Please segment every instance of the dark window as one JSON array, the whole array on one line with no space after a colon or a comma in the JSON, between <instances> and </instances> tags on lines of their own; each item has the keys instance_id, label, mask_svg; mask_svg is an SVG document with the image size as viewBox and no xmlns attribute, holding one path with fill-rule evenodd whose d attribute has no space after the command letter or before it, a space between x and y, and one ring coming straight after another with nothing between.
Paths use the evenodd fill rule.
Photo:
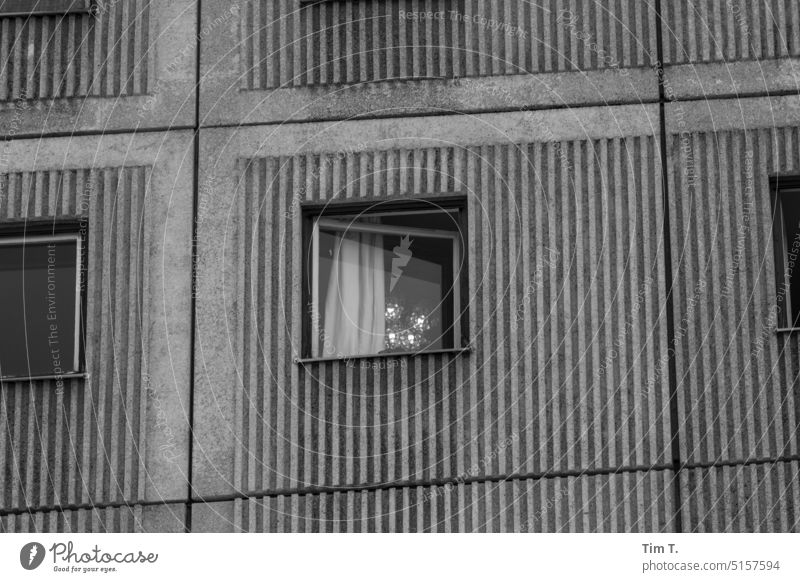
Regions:
<instances>
[{"instance_id":1,"label":"dark window","mask_svg":"<svg viewBox=\"0 0 800 582\"><path fill-rule=\"evenodd\" d=\"M306 212L306 230L307 236L305 274L306 311L304 356L315 358L341 358L379 354L410 353L461 348L466 344L466 319L463 306L466 298L465 213L464 202L461 198L435 201L414 200L402 203L381 202L370 205L328 205L324 210Z\"/></svg>"},{"instance_id":2,"label":"dark window","mask_svg":"<svg viewBox=\"0 0 800 582\"><path fill-rule=\"evenodd\" d=\"M83 241L77 231L52 232L47 234L25 232L0 235L0 318L4 330L0 337L0 377L7 379L16 378L57 377L81 372L81 319L82 303L81 282Z\"/></svg>"},{"instance_id":3,"label":"dark window","mask_svg":"<svg viewBox=\"0 0 800 582\"><path fill-rule=\"evenodd\" d=\"M95 3L91 0L0 0L0 16L54 15L72 13L91 13Z\"/></svg>"},{"instance_id":4,"label":"dark window","mask_svg":"<svg viewBox=\"0 0 800 582\"><path fill-rule=\"evenodd\" d=\"M800 328L800 178L790 179L782 179L774 182L773 198L775 215L773 225L775 251L777 284L777 303L780 326Z\"/></svg>"}]
</instances>

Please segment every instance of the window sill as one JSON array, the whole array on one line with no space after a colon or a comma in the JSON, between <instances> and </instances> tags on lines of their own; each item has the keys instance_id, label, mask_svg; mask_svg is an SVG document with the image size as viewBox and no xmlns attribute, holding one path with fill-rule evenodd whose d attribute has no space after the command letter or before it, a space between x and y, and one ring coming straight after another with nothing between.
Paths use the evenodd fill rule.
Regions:
<instances>
[{"instance_id":1,"label":"window sill","mask_svg":"<svg viewBox=\"0 0 800 582\"><path fill-rule=\"evenodd\" d=\"M0 383L4 383L27 382L45 380L54 380L89 379L89 372L77 372L75 373L70 373L58 375L48 375L25 377L0 377Z\"/></svg>"},{"instance_id":2,"label":"window sill","mask_svg":"<svg viewBox=\"0 0 800 582\"><path fill-rule=\"evenodd\" d=\"M385 360L395 358L406 358L436 355L452 355L467 354L471 352L471 346L466 347L424 351L412 352L399 352L357 355L346 357L306 358L295 358L294 363L299 365L332 362L347 363L359 360L380 359Z\"/></svg>"}]
</instances>

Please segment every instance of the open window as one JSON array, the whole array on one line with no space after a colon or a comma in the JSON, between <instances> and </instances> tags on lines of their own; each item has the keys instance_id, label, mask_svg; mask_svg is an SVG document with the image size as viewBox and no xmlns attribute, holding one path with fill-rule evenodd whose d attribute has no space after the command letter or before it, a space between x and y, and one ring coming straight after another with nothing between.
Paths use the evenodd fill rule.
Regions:
<instances>
[{"instance_id":1,"label":"open window","mask_svg":"<svg viewBox=\"0 0 800 582\"><path fill-rule=\"evenodd\" d=\"M773 228L776 270L777 306L780 326L784 328L800 328L800 177L794 178L782 178L773 180L773 207L774 213Z\"/></svg>"},{"instance_id":2,"label":"open window","mask_svg":"<svg viewBox=\"0 0 800 582\"><path fill-rule=\"evenodd\" d=\"M328 359L460 349L466 346L466 310L465 201L461 197L444 200L415 200L398 203L380 202L369 205L329 205L320 209L307 209L305 216L306 248L304 269L306 302L303 357Z\"/></svg>"},{"instance_id":3,"label":"open window","mask_svg":"<svg viewBox=\"0 0 800 582\"><path fill-rule=\"evenodd\" d=\"M95 0L0 0L0 17L25 17L33 15L39 16L52 15L59 15L73 13L92 13L95 7Z\"/></svg>"},{"instance_id":4,"label":"open window","mask_svg":"<svg viewBox=\"0 0 800 582\"><path fill-rule=\"evenodd\" d=\"M83 373L81 336L82 288L81 279L84 244L77 228L60 225L55 229L51 223L48 228L29 228L14 232L4 228L0 234L0 320L3 332L0 336L0 377L4 380L58 378Z\"/></svg>"}]
</instances>

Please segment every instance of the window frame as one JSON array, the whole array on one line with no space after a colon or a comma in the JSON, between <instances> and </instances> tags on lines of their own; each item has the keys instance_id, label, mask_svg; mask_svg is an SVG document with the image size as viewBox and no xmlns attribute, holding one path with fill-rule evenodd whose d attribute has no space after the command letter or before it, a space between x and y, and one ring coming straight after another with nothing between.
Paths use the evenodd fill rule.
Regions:
<instances>
[{"instance_id":1,"label":"window frame","mask_svg":"<svg viewBox=\"0 0 800 582\"><path fill-rule=\"evenodd\" d=\"M775 281L776 289L775 306L779 309L777 331L783 332L788 331L800 331L800 327L795 326L793 322L797 317L796 310L800 310L800 306L793 308L791 301L791 291L787 286L787 292L782 296L783 302L778 298L782 286L786 284L786 271L788 259L787 237L785 229L785 222L783 218L783 207L782 194L788 190L800 190L800 175L792 176L779 176L770 178L770 185L772 209L772 228L773 248L775 264Z\"/></svg>"},{"instance_id":2,"label":"window frame","mask_svg":"<svg viewBox=\"0 0 800 582\"><path fill-rule=\"evenodd\" d=\"M86 276L88 272L88 230L85 223L75 219L48 219L29 219L23 222L17 221L0 221L0 246L13 245L33 241L37 244L44 242L74 240L76 244L76 259L75 334L74 354L72 363L74 369L58 374L15 376L0 376L0 383L77 378L87 378L85 351L85 317L87 302L87 293Z\"/></svg>"},{"instance_id":3,"label":"window frame","mask_svg":"<svg viewBox=\"0 0 800 582\"><path fill-rule=\"evenodd\" d=\"M47 16L71 14L94 14L97 10L97 4L96 0L34 0L36 3L34 7L28 8L23 7L26 3L30 4L31 0L5 0L2 4L3 6L10 5L9 8L0 7L0 18L39 16Z\"/></svg>"},{"instance_id":4,"label":"window frame","mask_svg":"<svg viewBox=\"0 0 800 582\"><path fill-rule=\"evenodd\" d=\"M466 196L458 194L432 196L410 196L387 198L362 198L355 200L316 202L300 202L302 220L301 230L302 244L301 266L302 276L302 290L300 356L295 362L343 361L370 358L383 358L469 351L469 331L469 238ZM432 212L436 207L443 211L456 211L458 231L447 237L454 239L454 254L458 251L458 258L454 257L454 277L458 279L453 288L453 346L441 349L326 357L313 355L314 317L314 296L318 291L318 282L315 267L318 261L318 249L315 245L320 221L328 221L342 216L405 213L420 211ZM420 236L431 237L430 230L420 229ZM384 231L393 229L389 224Z\"/></svg>"}]
</instances>

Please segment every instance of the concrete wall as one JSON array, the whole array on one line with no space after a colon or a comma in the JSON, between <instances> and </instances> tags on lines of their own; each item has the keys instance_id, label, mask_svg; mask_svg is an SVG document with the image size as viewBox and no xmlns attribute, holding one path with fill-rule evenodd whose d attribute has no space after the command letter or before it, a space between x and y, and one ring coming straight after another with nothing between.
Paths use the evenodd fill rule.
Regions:
<instances>
[{"instance_id":1,"label":"concrete wall","mask_svg":"<svg viewBox=\"0 0 800 582\"><path fill-rule=\"evenodd\" d=\"M674 531L672 508L671 473L666 470L612 475L582 476L494 482L480 481L468 484L391 488L302 495L298 494L244 499L195 506L195 531L235 532L241 531L300 532L633 532Z\"/></svg>"},{"instance_id":2,"label":"concrete wall","mask_svg":"<svg viewBox=\"0 0 800 582\"><path fill-rule=\"evenodd\" d=\"M626 124L614 131L599 119L597 110L492 115L411 122L380 121L342 126L305 126L316 138L307 142L291 128L282 128L260 149L262 130L216 131L201 153L201 166L228 177L220 182L210 175L201 183L212 183L200 226L196 409L195 488L208 497L243 492L255 495L286 490L304 491L322 486L359 487L391 482L414 484L465 476L471 478L662 465L669 462L668 387L664 376L646 393L640 388L666 350L666 329L659 315L665 292L660 251L661 201L656 138L650 134L658 111L652 107L633 106L619 111ZM400 195L436 196L461 191L469 197L470 353L345 363L296 364L300 351L300 201L381 200ZM536 142L537 130L553 136L553 142ZM608 347L616 341L621 346L610 359ZM633 331L625 323L630 311Z\"/></svg>"},{"instance_id":3,"label":"concrete wall","mask_svg":"<svg viewBox=\"0 0 800 582\"><path fill-rule=\"evenodd\" d=\"M179 533L184 531L185 504L159 504L157 505L128 505L91 509L71 509L67 508L44 512L40 511L28 513L7 515L0 517L0 533L29 533L37 532L60 533L64 532L99 533Z\"/></svg>"},{"instance_id":4,"label":"concrete wall","mask_svg":"<svg viewBox=\"0 0 800 582\"><path fill-rule=\"evenodd\" d=\"M54 381L3 383L0 408L0 507L16 514L51 510L63 505L85 508L185 499L188 473L191 315L191 164L180 164L184 155L191 155L192 139L186 131L148 134L9 141L10 170L0 178L0 214L5 222L37 217L77 219L87 231L88 253L86 328L86 379L71 379L60 389Z\"/></svg>"},{"instance_id":5,"label":"concrete wall","mask_svg":"<svg viewBox=\"0 0 800 582\"><path fill-rule=\"evenodd\" d=\"M97 18L0 20L0 110L2 217L74 215L90 222L92 244L90 379L57 395L46 385L8 384L0 388L0 525L4 530L242 531L795 531L800 527L798 463L798 335L777 332L768 315L775 296L768 180L779 173L800 173L800 15L794 0L593 1L375 0L336 0L302 8L297 0L171 1L118 0ZM469 198L470 353L370 361L365 369L337 363L296 364L300 338L300 208L304 201L455 193Z\"/></svg>"},{"instance_id":6,"label":"concrete wall","mask_svg":"<svg viewBox=\"0 0 800 582\"><path fill-rule=\"evenodd\" d=\"M150 128L186 127L194 123L197 6L195 0L104 0L99 16L77 15L24 18L0 18L0 138L21 138L45 134L71 134L75 132L104 132Z\"/></svg>"},{"instance_id":7,"label":"concrete wall","mask_svg":"<svg viewBox=\"0 0 800 582\"><path fill-rule=\"evenodd\" d=\"M54 381L4 383L0 390L0 528L4 531L154 531L183 529L189 470L192 212L193 199L192 132L185 130L194 124L197 4L192 1L115 0L101 3L99 14L18 18L0 17L0 206L0 221L21 224L32 218L69 218L79 223L88 241L85 324L87 378L70 379L60 390Z\"/></svg>"},{"instance_id":8,"label":"concrete wall","mask_svg":"<svg viewBox=\"0 0 800 582\"><path fill-rule=\"evenodd\" d=\"M297 0L243 0L237 3L209 2L203 4L203 28L211 31L205 40L201 61L204 80L203 118L209 123L239 124L352 118L358 115L400 117L423 113L512 110L573 104L635 102L658 97L656 74L647 67L656 59L656 22L654 10L645 3L602 1L582 3L549 0L545 2L462 0L454 3L441 0L377 0L324 2L317 6L301 5ZM444 11L446 18L413 21L412 16ZM230 18L231 7L237 7L238 18Z\"/></svg>"}]
</instances>

